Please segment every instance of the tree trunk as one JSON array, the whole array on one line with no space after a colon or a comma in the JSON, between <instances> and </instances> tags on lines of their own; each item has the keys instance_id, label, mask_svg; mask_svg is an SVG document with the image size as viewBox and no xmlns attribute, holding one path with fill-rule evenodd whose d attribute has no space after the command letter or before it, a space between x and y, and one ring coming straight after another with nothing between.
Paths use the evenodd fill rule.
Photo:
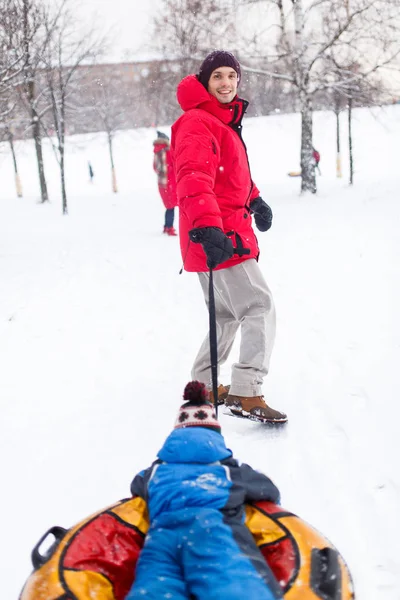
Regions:
<instances>
[{"instance_id":1,"label":"tree trunk","mask_svg":"<svg viewBox=\"0 0 400 600\"><path fill-rule=\"evenodd\" d=\"M112 180L112 191L115 193L119 192L118 191L116 176L114 163L113 152L113 146L112 144L113 140L113 136L109 133L108 134L108 141L110 157L111 166Z\"/></svg>"},{"instance_id":2,"label":"tree trunk","mask_svg":"<svg viewBox=\"0 0 400 600\"><path fill-rule=\"evenodd\" d=\"M61 100L60 112L59 127L59 143L60 165L61 184L62 200L62 209L63 215L68 215L67 196L66 192L65 171L65 100L64 95Z\"/></svg>"},{"instance_id":3,"label":"tree trunk","mask_svg":"<svg viewBox=\"0 0 400 600\"><path fill-rule=\"evenodd\" d=\"M335 110L336 118L336 133L337 147L336 168L336 174L338 178L342 177L341 159L340 140L340 112L338 109L336 112Z\"/></svg>"},{"instance_id":4,"label":"tree trunk","mask_svg":"<svg viewBox=\"0 0 400 600\"><path fill-rule=\"evenodd\" d=\"M65 177L65 157L64 148L63 144L60 148L60 169L61 181L62 203L62 209L63 215L69 214L68 213L67 198L66 192Z\"/></svg>"},{"instance_id":5,"label":"tree trunk","mask_svg":"<svg viewBox=\"0 0 400 600\"><path fill-rule=\"evenodd\" d=\"M31 54L30 50L31 34L29 27L29 16L35 7L27 0L23 0L23 15L22 19L23 35L22 41L24 49L24 91L29 102L31 123L36 152L42 204L48 200L47 186L45 178L40 128L40 121L36 109L34 70L32 66Z\"/></svg>"},{"instance_id":6,"label":"tree trunk","mask_svg":"<svg viewBox=\"0 0 400 600\"><path fill-rule=\"evenodd\" d=\"M353 153L352 130L352 99L350 96L348 103L348 125L349 147L349 172L350 170L349 184L352 185L353 183L354 176Z\"/></svg>"},{"instance_id":7,"label":"tree trunk","mask_svg":"<svg viewBox=\"0 0 400 600\"><path fill-rule=\"evenodd\" d=\"M301 192L316 192L315 161L313 157L312 126L312 104L311 97L307 92L309 81L309 71L305 61L305 45L304 40L305 18L303 4L303 0L292 0L293 7L294 27L294 49L295 77L297 88L298 86L301 111L301 155L300 159L301 169Z\"/></svg>"},{"instance_id":8,"label":"tree trunk","mask_svg":"<svg viewBox=\"0 0 400 600\"><path fill-rule=\"evenodd\" d=\"M44 170L44 165L42 147L42 142L40 128L40 124L39 119L34 108L32 108L32 118L33 136L34 140L37 159L38 171L40 185L41 195L41 199L42 203L48 201L48 196L47 187Z\"/></svg>"},{"instance_id":9,"label":"tree trunk","mask_svg":"<svg viewBox=\"0 0 400 600\"><path fill-rule=\"evenodd\" d=\"M19 176L17 163L14 145L13 140L13 134L11 130L7 128L8 138L12 155L15 174L15 178L17 197L21 197L23 196L21 183Z\"/></svg>"},{"instance_id":10,"label":"tree trunk","mask_svg":"<svg viewBox=\"0 0 400 600\"><path fill-rule=\"evenodd\" d=\"M313 125L312 120L312 108L311 99L307 96L305 92L301 92L300 96L302 109L301 110L301 193L308 192L316 193L316 187L315 164L313 157L312 129Z\"/></svg>"}]
</instances>

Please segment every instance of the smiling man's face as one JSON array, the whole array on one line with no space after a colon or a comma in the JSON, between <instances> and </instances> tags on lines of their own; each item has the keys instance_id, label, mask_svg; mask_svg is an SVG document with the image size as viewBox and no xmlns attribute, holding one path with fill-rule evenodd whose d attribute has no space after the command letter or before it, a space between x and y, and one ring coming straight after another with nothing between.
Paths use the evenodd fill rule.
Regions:
<instances>
[{"instance_id":1,"label":"smiling man's face","mask_svg":"<svg viewBox=\"0 0 400 600\"><path fill-rule=\"evenodd\" d=\"M238 76L235 70L230 67L219 67L212 72L208 84L208 92L218 99L219 102L224 103L230 103L236 95L238 83Z\"/></svg>"}]
</instances>

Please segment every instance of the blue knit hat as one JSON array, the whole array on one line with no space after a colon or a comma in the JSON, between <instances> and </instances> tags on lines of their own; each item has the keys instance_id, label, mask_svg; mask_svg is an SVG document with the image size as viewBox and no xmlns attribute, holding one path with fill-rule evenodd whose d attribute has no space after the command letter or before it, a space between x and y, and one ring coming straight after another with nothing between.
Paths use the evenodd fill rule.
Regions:
<instances>
[{"instance_id":1,"label":"blue knit hat","mask_svg":"<svg viewBox=\"0 0 400 600\"><path fill-rule=\"evenodd\" d=\"M230 67L235 70L238 76L238 84L240 83L241 75L241 70L239 62L233 54L227 51L215 50L207 56L201 65L197 78L207 90L209 80L212 73L215 69L222 67Z\"/></svg>"}]
</instances>

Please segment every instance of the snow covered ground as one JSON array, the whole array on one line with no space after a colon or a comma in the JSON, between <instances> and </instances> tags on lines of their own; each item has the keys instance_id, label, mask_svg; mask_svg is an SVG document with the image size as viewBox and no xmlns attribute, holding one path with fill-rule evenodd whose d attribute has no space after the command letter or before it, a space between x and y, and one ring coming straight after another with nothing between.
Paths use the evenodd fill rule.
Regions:
<instances>
[{"instance_id":1,"label":"snow covered ground","mask_svg":"<svg viewBox=\"0 0 400 600\"><path fill-rule=\"evenodd\" d=\"M57 165L49 147L44 151L52 203L38 204L38 181L31 142L19 143L17 149L25 197L15 197L11 158L6 145L0 146L0 367L1 545L2 599L14 600L31 570L30 550L45 530L55 523L68 527L93 512L127 495L133 474L150 463L172 427L193 359L207 329L207 314L195 274L178 275L181 262L177 239L161 235L163 212L152 167L153 130L138 130L119 134L116 140L116 166L120 193L112 195L105 138L99 135L71 139L67 155L69 216L62 216ZM244 128L254 179L276 214L272 230L258 236L262 252L260 264L275 297L278 319L277 340L265 392L268 403L289 413L288 427L275 432L257 424L220 415L224 436L237 457L270 475L281 490L283 506L306 519L336 544L350 566L359 600L400 600L399 516L400 456L399 416L400 308L400 106L355 112L355 186L348 187L345 153L343 180L335 177L335 127L333 114L315 114L315 144L322 156L317 196L299 197L299 179L287 178L287 171L298 169L300 116L294 115L248 119ZM88 182L87 161L91 161L96 175L93 185ZM229 383L229 365L225 365L221 380ZM342 133L347 131L343 114Z\"/></svg>"}]
</instances>

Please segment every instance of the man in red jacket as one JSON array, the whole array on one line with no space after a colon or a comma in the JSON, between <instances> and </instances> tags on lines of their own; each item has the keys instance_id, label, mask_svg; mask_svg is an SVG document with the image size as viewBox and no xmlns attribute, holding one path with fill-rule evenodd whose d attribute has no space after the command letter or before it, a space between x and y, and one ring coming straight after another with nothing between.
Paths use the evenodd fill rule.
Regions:
<instances>
[{"instance_id":1,"label":"man in red jacket","mask_svg":"<svg viewBox=\"0 0 400 600\"><path fill-rule=\"evenodd\" d=\"M199 74L186 76L178 86L177 97L184 113L173 126L171 146L176 174L179 215L180 243L185 270L198 273L206 301L208 301L209 269L215 270L217 337L219 366L226 361L232 347L237 330L241 327L241 341L239 362L233 365L230 389L219 385L219 400L224 399L232 414L279 424L287 420L286 415L267 406L262 395L262 384L268 369L275 336L275 311L272 296L258 265L259 248L252 224L252 214L259 231L268 231L272 221L272 210L262 199L251 177L246 148L241 135L243 116L249 103L236 95L241 74L239 62L230 52L214 51L206 57L200 68ZM203 382L211 388L211 371L208 335L201 347L192 369L192 378Z\"/></svg>"}]
</instances>

